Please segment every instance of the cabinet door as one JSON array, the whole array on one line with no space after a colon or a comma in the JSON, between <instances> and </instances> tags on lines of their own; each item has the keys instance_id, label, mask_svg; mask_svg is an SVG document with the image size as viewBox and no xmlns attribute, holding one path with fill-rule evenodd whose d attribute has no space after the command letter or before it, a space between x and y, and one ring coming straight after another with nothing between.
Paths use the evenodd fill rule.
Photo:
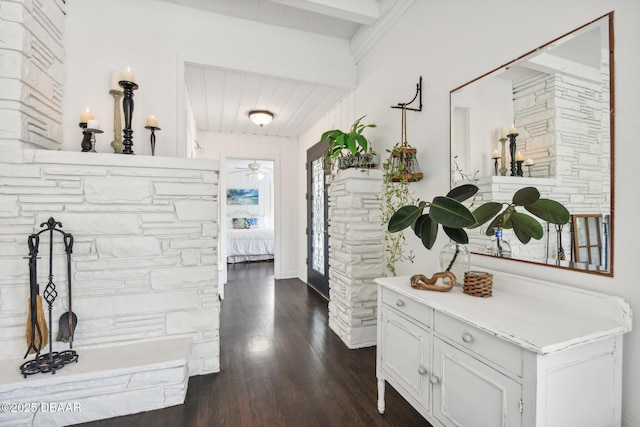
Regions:
<instances>
[{"instance_id":1,"label":"cabinet door","mask_svg":"<svg viewBox=\"0 0 640 427\"><path fill-rule=\"evenodd\" d=\"M520 408L522 389L520 384L470 355L444 342L438 338L434 338L433 374L430 379L434 385L433 390L433 415L446 426L479 427L519 427L523 423Z\"/></svg>"},{"instance_id":2,"label":"cabinet door","mask_svg":"<svg viewBox=\"0 0 640 427\"><path fill-rule=\"evenodd\" d=\"M429 331L397 313L383 304L381 313L382 343L380 356L381 367L385 372L385 379L392 385L406 398L412 397L425 411L429 412L429 361L432 335Z\"/></svg>"}]
</instances>

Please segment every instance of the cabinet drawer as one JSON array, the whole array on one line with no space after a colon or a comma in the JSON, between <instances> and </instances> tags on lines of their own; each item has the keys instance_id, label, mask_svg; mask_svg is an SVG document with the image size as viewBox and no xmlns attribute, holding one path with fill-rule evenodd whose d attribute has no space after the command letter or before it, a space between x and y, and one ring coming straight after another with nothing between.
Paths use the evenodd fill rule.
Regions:
<instances>
[{"instance_id":1,"label":"cabinet drawer","mask_svg":"<svg viewBox=\"0 0 640 427\"><path fill-rule=\"evenodd\" d=\"M522 369L523 357L521 348L500 338L485 332L479 329L440 312L435 312L434 330L463 347L491 361L517 375L522 377Z\"/></svg>"},{"instance_id":2,"label":"cabinet drawer","mask_svg":"<svg viewBox=\"0 0 640 427\"><path fill-rule=\"evenodd\" d=\"M382 288L382 302L387 305L429 327L432 327L433 309L415 301L407 297L386 288Z\"/></svg>"}]
</instances>

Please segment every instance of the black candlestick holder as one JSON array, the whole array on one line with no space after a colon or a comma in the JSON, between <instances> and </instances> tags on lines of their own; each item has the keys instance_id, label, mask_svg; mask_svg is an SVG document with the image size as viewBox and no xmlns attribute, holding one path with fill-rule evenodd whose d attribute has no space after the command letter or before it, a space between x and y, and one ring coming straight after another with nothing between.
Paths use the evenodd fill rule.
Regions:
<instances>
[{"instance_id":1,"label":"black candlestick holder","mask_svg":"<svg viewBox=\"0 0 640 427\"><path fill-rule=\"evenodd\" d=\"M84 130L82 131L83 135L83 138L81 144L82 152L89 152L91 148L91 133L87 128L87 123L85 122L80 122L79 125L80 128Z\"/></svg>"},{"instance_id":2,"label":"black candlestick holder","mask_svg":"<svg viewBox=\"0 0 640 427\"><path fill-rule=\"evenodd\" d=\"M152 156L156 155L155 154L155 148L156 142L155 131L159 131L162 129L161 128L153 126L145 126L145 128L150 130L151 131L150 136L150 140Z\"/></svg>"},{"instance_id":3,"label":"black candlestick holder","mask_svg":"<svg viewBox=\"0 0 640 427\"><path fill-rule=\"evenodd\" d=\"M492 158L494 161L494 172L495 176L498 176L498 159L501 157L492 157Z\"/></svg>"},{"instance_id":4,"label":"black candlestick holder","mask_svg":"<svg viewBox=\"0 0 640 427\"><path fill-rule=\"evenodd\" d=\"M103 133L103 131L98 129L94 129L88 128L86 122L80 122L79 127L83 129L83 138L81 144L82 152L96 152L95 147L96 140L95 138L95 134Z\"/></svg>"},{"instance_id":5,"label":"black candlestick holder","mask_svg":"<svg viewBox=\"0 0 640 427\"><path fill-rule=\"evenodd\" d=\"M511 133L507 135L507 136L509 140L509 147L511 160L510 164L510 168L511 172L510 176L518 176L517 174L516 155L516 138L518 135L518 133Z\"/></svg>"},{"instance_id":6,"label":"black candlestick holder","mask_svg":"<svg viewBox=\"0 0 640 427\"><path fill-rule=\"evenodd\" d=\"M517 176L523 177L523 168L522 170L523 161L521 160L517 160L516 163L517 164L516 168L516 172Z\"/></svg>"},{"instance_id":7,"label":"black candlestick holder","mask_svg":"<svg viewBox=\"0 0 640 427\"><path fill-rule=\"evenodd\" d=\"M119 86L123 88L123 109L125 124L123 131L123 154L134 154L132 149L133 141L132 137L133 131L131 127L131 123L134 109L133 91L137 90L139 86L136 83L128 81L119 81Z\"/></svg>"}]
</instances>

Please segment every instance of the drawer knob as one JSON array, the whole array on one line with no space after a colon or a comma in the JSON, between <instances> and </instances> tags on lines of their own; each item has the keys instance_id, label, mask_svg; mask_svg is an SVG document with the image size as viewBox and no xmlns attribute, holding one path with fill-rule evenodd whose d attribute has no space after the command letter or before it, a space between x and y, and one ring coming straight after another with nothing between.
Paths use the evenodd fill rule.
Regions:
<instances>
[{"instance_id":1,"label":"drawer knob","mask_svg":"<svg viewBox=\"0 0 640 427\"><path fill-rule=\"evenodd\" d=\"M475 340L474 339L472 335L468 333L464 333L462 336L462 340L466 343L471 343Z\"/></svg>"},{"instance_id":2,"label":"drawer knob","mask_svg":"<svg viewBox=\"0 0 640 427\"><path fill-rule=\"evenodd\" d=\"M429 380L431 384L436 385L440 383L440 378L438 376L434 375L432 375Z\"/></svg>"},{"instance_id":3,"label":"drawer knob","mask_svg":"<svg viewBox=\"0 0 640 427\"><path fill-rule=\"evenodd\" d=\"M422 366L421 365L418 369L418 373L421 375L423 375L427 374L427 369Z\"/></svg>"},{"instance_id":4,"label":"drawer knob","mask_svg":"<svg viewBox=\"0 0 640 427\"><path fill-rule=\"evenodd\" d=\"M406 303L402 300L397 300L396 305L399 307L403 307L405 304Z\"/></svg>"}]
</instances>

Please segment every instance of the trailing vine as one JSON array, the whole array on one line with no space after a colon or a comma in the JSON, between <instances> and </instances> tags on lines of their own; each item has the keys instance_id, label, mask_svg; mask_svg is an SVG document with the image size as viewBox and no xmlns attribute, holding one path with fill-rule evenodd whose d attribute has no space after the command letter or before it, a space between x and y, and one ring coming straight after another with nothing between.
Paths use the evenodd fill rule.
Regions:
<instances>
[{"instance_id":1,"label":"trailing vine","mask_svg":"<svg viewBox=\"0 0 640 427\"><path fill-rule=\"evenodd\" d=\"M382 165L384 191L380 206L382 224L385 225L385 246L386 268L394 277L396 274L396 263L404 261L413 262L414 258L413 251L406 251L405 248L407 244L404 233L389 233L386 225L394 213L399 207L416 203L416 201L409 191L407 175L403 164L394 165L392 154L394 150L402 149L402 144L396 144L393 149L386 150L390 155Z\"/></svg>"}]
</instances>

